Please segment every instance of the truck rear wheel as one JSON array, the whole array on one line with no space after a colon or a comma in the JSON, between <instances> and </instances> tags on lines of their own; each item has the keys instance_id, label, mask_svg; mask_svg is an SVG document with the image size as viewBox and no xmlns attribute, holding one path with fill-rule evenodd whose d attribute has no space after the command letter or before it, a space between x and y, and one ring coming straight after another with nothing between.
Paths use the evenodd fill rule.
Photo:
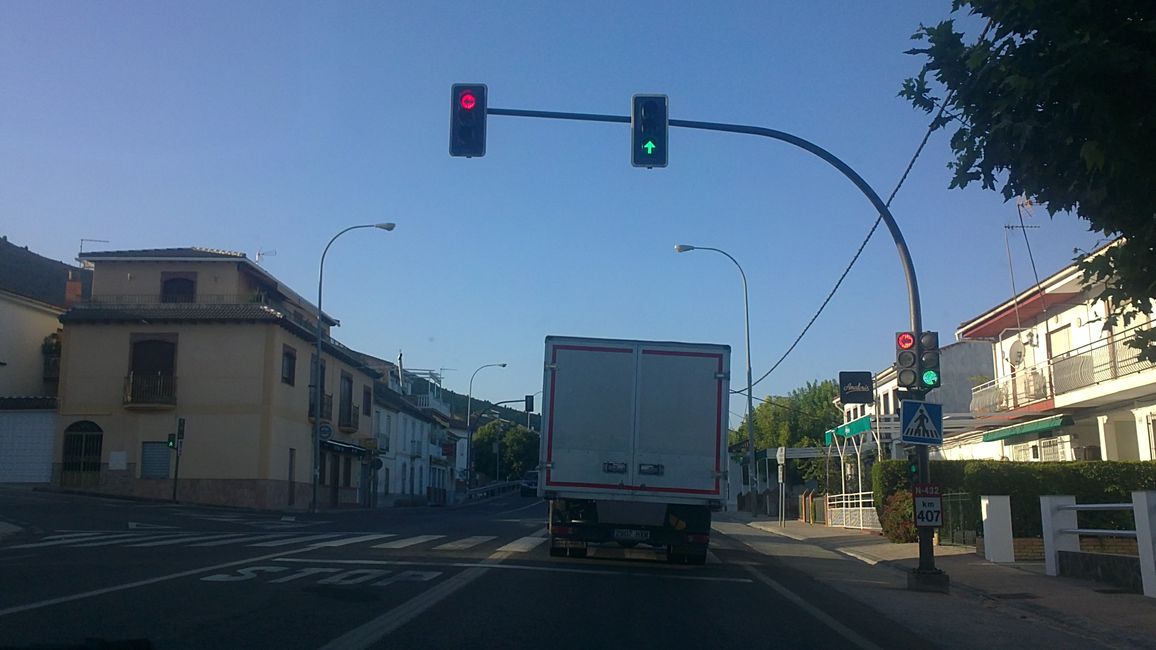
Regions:
<instances>
[{"instance_id":1,"label":"truck rear wheel","mask_svg":"<svg viewBox=\"0 0 1156 650\"><path fill-rule=\"evenodd\" d=\"M582 547L573 547L569 548L569 553L570 557L577 558L583 558L587 557L588 549L584 546Z\"/></svg>"}]
</instances>

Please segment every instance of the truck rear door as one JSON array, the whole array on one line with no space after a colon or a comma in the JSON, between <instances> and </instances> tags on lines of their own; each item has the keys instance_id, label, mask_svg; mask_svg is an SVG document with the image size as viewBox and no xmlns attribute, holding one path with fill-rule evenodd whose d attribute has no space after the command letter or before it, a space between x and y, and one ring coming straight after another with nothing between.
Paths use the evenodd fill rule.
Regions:
<instances>
[{"instance_id":1,"label":"truck rear door","mask_svg":"<svg viewBox=\"0 0 1156 650\"><path fill-rule=\"evenodd\" d=\"M628 494L634 479L633 445L635 414L635 347L629 344L568 342L564 339L547 343L546 399L543 406L546 410L543 488L595 492L601 494Z\"/></svg>"},{"instance_id":2,"label":"truck rear door","mask_svg":"<svg viewBox=\"0 0 1156 650\"><path fill-rule=\"evenodd\" d=\"M634 461L635 488L638 493L648 494L721 496L721 474L724 451L729 383L727 377L730 362L725 348L707 348L703 346L678 347L667 344L660 346L642 346L639 356L639 418Z\"/></svg>"}]
</instances>

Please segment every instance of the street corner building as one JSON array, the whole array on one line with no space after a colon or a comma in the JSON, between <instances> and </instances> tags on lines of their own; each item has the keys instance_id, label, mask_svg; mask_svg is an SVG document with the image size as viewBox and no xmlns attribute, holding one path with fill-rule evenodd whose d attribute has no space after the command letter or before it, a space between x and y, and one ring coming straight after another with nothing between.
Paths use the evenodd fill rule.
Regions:
<instances>
[{"instance_id":1,"label":"street corner building","mask_svg":"<svg viewBox=\"0 0 1156 650\"><path fill-rule=\"evenodd\" d=\"M329 328L337 323L241 253L195 248L84 252L79 259L92 273L92 296L74 304L62 314L59 407L51 481L59 487L97 493L265 509L305 509L312 501L313 419L320 417L325 434L321 443L318 507L365 506L372 495L376 447L372 443L373 385L382 373L366 366L358 354L329 337ZM317 318L322 326L321 377L313 376ZM322 391L321 414L315 413L314 385Z\"/></svg>"}]
</instances>

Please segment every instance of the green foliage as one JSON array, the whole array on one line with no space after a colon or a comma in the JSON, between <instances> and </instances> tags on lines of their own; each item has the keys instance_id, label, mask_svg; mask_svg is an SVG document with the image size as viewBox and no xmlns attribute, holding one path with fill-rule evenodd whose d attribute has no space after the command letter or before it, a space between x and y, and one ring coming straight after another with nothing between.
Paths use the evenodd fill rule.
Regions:
<instances>
[{"instance_id":1,"label":"green foliage","mask_svg":"<svg viewBox=\"0 0 1156 650\"><path fill-rule=\"evenodd\" d=\"M914 520L913 498L910 491L899 491L887 497L880 520L884 534L888 540L894 543L906 543L918 541L917 532Z\"/></svg>"},{"instance_id":2,"label":"green foliage","mask_svg":"<svg viewBox=\"0 0 1156 650\"><path fill-rule=\"evenodd\" d=\"M1131 501L1131 492L1137 490L1156 490L1156 462L1128 462L1106 461L1048 463L969 460L965 461L932 461L931 466L932 482L941 485L945 492L967 491L977 512L980 495L1010 495L1013 531L1017 537L1039 536L1041 532L1041 517L1039 499L1041 495L1074 495L1078 503L1123 503ZM887 501L891 495L910 492L911 480L904 461L882 461L873 468L874 502L882 519ZM1134 520L1128 512L1080 512L1080 526L1098 528L1134 528Z\"/></svg>"},{"instance_id":3,"label":"green foliage","mask_svg":"<svg viewBox=\"0 0 1156 650\"><path fill-rule=\"evenodd\" d=\"M474 454L477 471L496 480L516 479L521 477L525 472L538 466L539 436L529 431L523 426L500 420L493 420L477 428L474 434ZM499 441L500 467L492 447L495 441Z\"/></svg>"},{"instance_id":4,"label":"green foliage","mask_svg":"<svg viewBox=\"0 0 1156 650\"><path fill-rule=\"evenodd\" d=\"M1156 157L1151 156L1151 143L1156 142L1156 120L1152 119L1151 97L1156 96L1156 49L1153 45L1156 5L1150 0L1114 0L1110 2L1039 2L1035 0L954 0L953 12L974 14L989 22L974 41L956 30L952 19L921 29L912 37L927 44L907 52L927 58L918 75L904 81L900 95L930 114L943 105L945 112L932 124L936 128L952 127L953 188L978 182L986 189L998 189L1007 200L1021 195L1052 213L1073 211L1108 239L1122 235L1126 240L1096 256L1080 256L1086 286L1105 282L1101 297L1111 301L1110 325L1151 313L1156 286L1156 182ZM1134 342L1147 360L1156 361L1156 330L1141 331ZM932 96L931 78L945 91L943 97Z\"/></svg>"}]
</instances>

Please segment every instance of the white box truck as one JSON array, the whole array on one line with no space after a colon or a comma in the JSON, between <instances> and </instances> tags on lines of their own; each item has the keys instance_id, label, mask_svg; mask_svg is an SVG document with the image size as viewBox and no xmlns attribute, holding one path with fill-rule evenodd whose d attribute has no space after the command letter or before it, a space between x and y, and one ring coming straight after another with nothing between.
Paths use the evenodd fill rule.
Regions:
<instances>
[{"instance_id":1,"label":"white box truck","mask_svg":"<svg viewBox=\"0 0 1156 650\"><path fill-rule=\"evenodd\" d=\"M538 495L549 501L548 524L551 556L585 557L589 544L614 543L629 547L641 544L665 549L671 562L703 564L706 560L711 528L711 512L723 507L726 484L730 346L548 336L546 342Z\"/></svg>"}]
</instances>

